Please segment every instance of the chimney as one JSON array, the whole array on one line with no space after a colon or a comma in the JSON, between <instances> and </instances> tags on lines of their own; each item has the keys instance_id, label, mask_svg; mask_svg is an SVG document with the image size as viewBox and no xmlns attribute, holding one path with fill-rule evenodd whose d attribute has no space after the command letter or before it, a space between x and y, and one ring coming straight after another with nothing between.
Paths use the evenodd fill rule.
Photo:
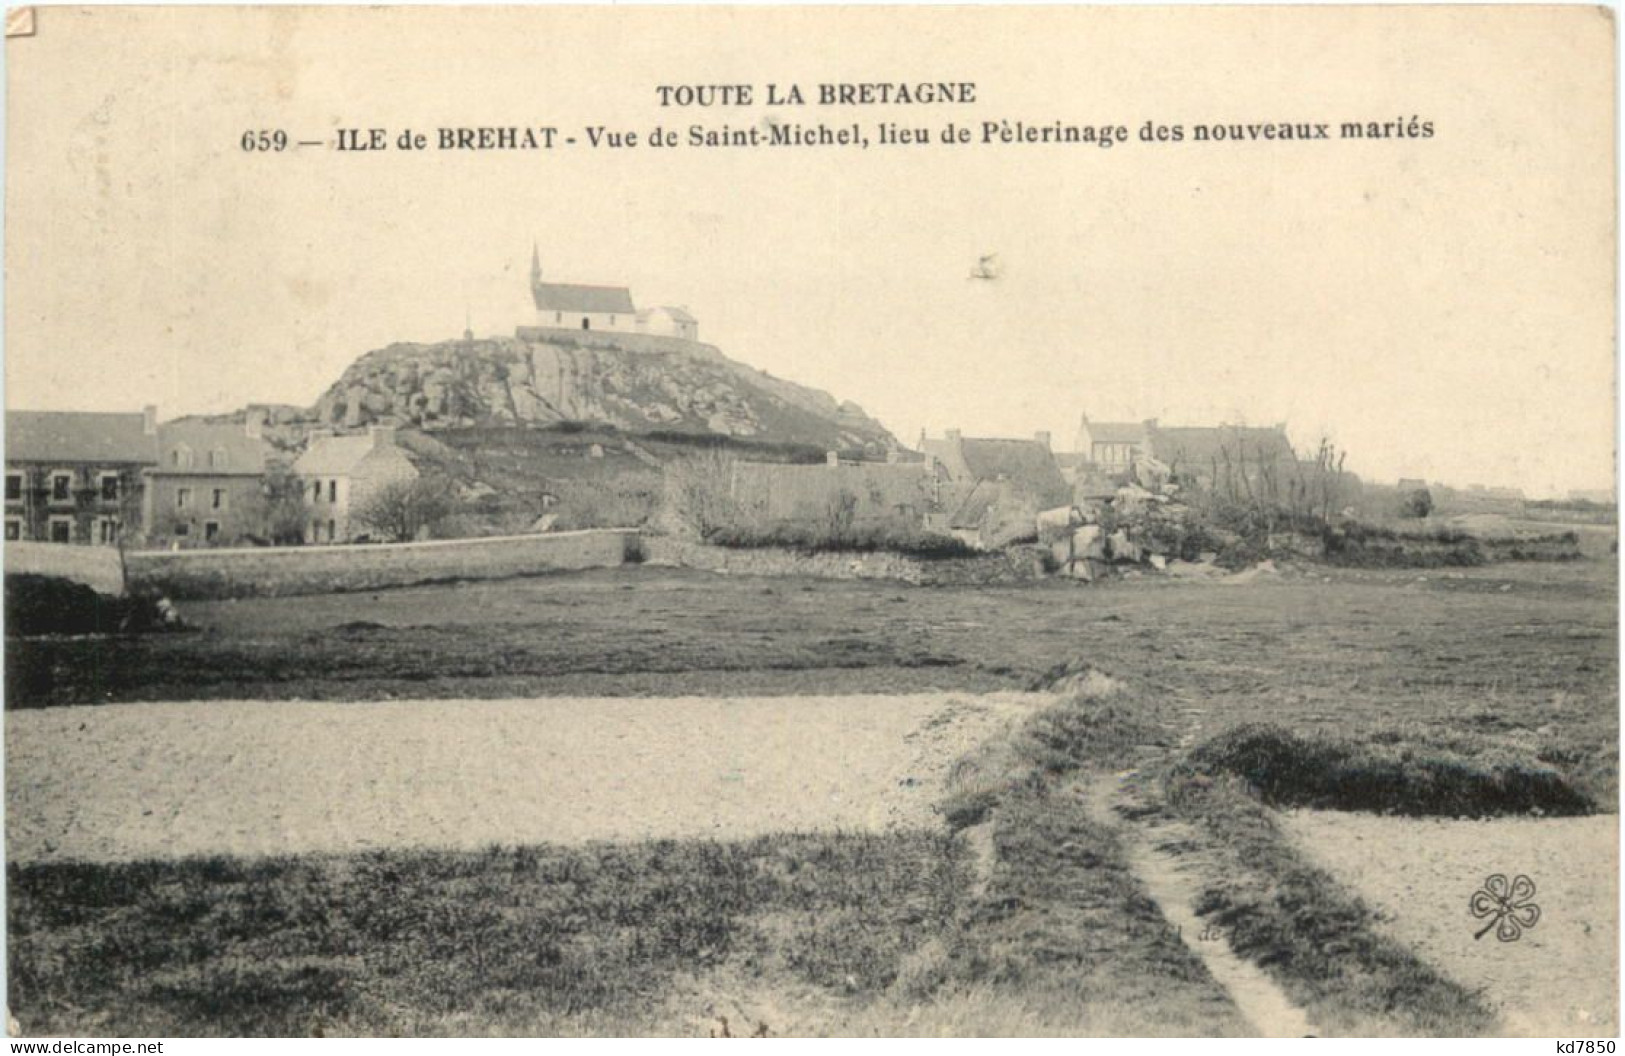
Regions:
<instances>
[{"instance_id":1,"label":"chimney","mask_svg":"<svg viewBox=\"0 0 1625 1056\"><path fill-rule=\"evenodd\" d=\"M372 449L377 450L394 446L396 430L393 425L373 425L367 430L372 441Z\"/></svg>"},{"instance_id":2,"label":"chimney","mask_svg":"<svg viewBox=\"0 0 1625 1056\"><path fill-rule=\"evenodd\" d=\"M839 456L837 451L829 449L826 453L826 464L831 467L837 467L839 464Z\"/></svg>"},{"instance_id":3,"label":"chimney","mask_svg":"<svg viewBox=\"0 0 1625 1056\"><path fill-rule=\"evenodd\" d=\"M145 435L153 436L157 434L157 406L149 404L143 407L143 431Z\"/></svg>"},{"instance_id":4,"label":"chimney","mask_svg":"<svg viewBox=\"0 0 1625 1056\"><path fill-rule=\"evenodd\" d=\"M1051 433L1045 430L1035 431L1034 436L1035 440L1047 448L1051 447Z\"/></svg>"},{"instance_id":5,"label":"chimney","mask_svg":"<svg viewBox=\"0 0 1625 1056\"><path fill-rule=\"evenodd\" d=\"M263 429L267 415L265 409L250 407L246 413L244 427L246 436L252 439L260 439L263 434Z\"/></svg>"}]
</instances>

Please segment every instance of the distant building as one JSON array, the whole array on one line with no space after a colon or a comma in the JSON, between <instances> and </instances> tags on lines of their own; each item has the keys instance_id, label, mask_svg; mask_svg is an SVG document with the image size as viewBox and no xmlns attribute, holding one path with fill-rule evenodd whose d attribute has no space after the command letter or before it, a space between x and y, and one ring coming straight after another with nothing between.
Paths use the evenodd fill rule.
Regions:
<instances>
[{"instance_id":1,"label":"distant building","mask_svg":"<svg viewBox=\"0 0 1625 1056\"><path fill-rule=\"evenodd\" d=\"M1231 425L1192 427L1167 427L1154 418L1135 423L1092 422L1086 414L1081 416L1075 452L1066 457L1073 481L1127 476L1137 459L1153 458L1167 465L1176 475L1200 483L1211 483L1214 479L1239 474L1251 477L1268 468L1295 466L1296 458L1282 423L1268 428Z\"/></svg>"},{"instance_id":2,"label":"distant building","mask_svg":"<svg viewBox=\"0 0 1625 1056\"><path fill-rule=\"evenodd\" d=\"M1101 472L1111 475L1123 474L1131 469L1134 461L1147 453L1150 431L1156 428L1156 419L1133 423L1091 422L1086 414L1082 414L1074 451Z\"/></svg>"},{"instance_id":3,"label":"distant building","mask_svg":"<svg viewBox=\"0 0 1625 1056\"><path fill-rule=\"evenodd\" d=\"M698 341L698 322L687 310L679 307L663 306L640 310L635 307L630 290L623 286L544 282L538 248L533 246L530 279L532 299L535 309L535 324L542 328L650 334Z\"/></svg>"},{"instance_id":4,"label":"distant building","mask_svg":"<svg viewBox=\"0 0 1625 1056\"><path fill-rule=\"evenodd\" d=\"M398 481L415 479L419 473L404 451L397 445L394 427L372 426L367 433L338 436L325 429L312 433L306 451L293 463L293 473L303 484L309 524L307 543L347 542L365 533L356 516L381 488Z\"/></svg>"},{"instance_id":5,"label":"distant building","mask_svg":"<svg viewBox=\"0 0 1625 1056\"><path fill-rule=\"evenodd\" d=\"M87 545L115 545L121 537L140 534L144 471L157 462L157 408L149 406L139 413L53 412L10 411L5 414L6 454L5 539Z\"/></svg>"},{"instance_id":6,"label":"distant building","mask_svg":"<svg viewBox=\"0 0 1625 1056\"><path fill-rule=\"evenodd\" d=\"M965 438L959 430L948 430L942 439L920 438L933 484L933 516L930 523L977 545L995 548L1033 533L1037 511L1070 503L1072 489L1058 467L1050 447L1050 434L1039 431L1033 439Z\"/></svg>"},{"instance_id":7,"label":"distant building","mask_svg":"<svg viewBox=\"0 0 1625 1056\"><path fill-rule=\"evenodd\" d=\"M1228 478L1253 478L1272 470L1281 473L1296 471L1297 461L1283 424L1270 427L1250 427L1231 425L1212 427L1164 427L1152 422L1148 435L1148 454L1169 467L1175 477L1207 485Z\"/></svg>"},{"instance_id":8,"label":"distant building","mask_svg":"<svg viewBox=\"0 0 1625 1056\"><path fill-rule=\"evenodd\" d=\"M265 472L272 448L261 436L263 413L251 412L243 426L187 421L174 422L158 427L158 463L147 471L143 518L149 543L171 546L232 545L265 534L263 493Z\"/></svg>"}]
</instances>

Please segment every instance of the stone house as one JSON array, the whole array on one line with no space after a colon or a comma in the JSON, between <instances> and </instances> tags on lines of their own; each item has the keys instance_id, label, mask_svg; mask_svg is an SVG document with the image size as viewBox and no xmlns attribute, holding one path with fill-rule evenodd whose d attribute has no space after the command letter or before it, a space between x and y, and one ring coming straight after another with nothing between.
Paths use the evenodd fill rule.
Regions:
<instances>
[{"instance_id":1,"label":"stone house","mask_svg":"<svg viewBox=\"0 0 1625 1056\"><path fill-rule=\"evenodd\" d=\"M948 430L942 439L920 437L932 483L933 513L928 525L951 532L970 543L990 548L1004 545L1032 533L1038 511L1070 503L1072 490L1055 461L1047 432L1037 432L1033 439L965 438L959 430Z\"/></svg>"},{"instance_id":2,"label":"stone house","mask_svg":"<svg viewBox=\"0 0 1625 1056\"><path fill-rule=\"evenodd\" d=\"M150 405L138 413L8 411L5 416L6 452L5 539L87 545L116 545L120 538L140 535L145 471L157 463L157 410Z\"/></svg>"},{"instance_id":3,"label":"stone house","mask_svg":"<svg viewBox=\"0 0 1625 1056\"><path fill-rule=\"evenodd\" d=\"M263 415L251 412L244 425L214 424L196 421L177 421L158 427L158 463L147 471L143 517L150 543L173 547L236 545L266 535L264 493L266 471L272 448L262 437Z\"/></svg>"},{"instance_id":4,"label":"stone house","mask_svg":"<svg viewBox=\"0 0 1625 1056\"><path fill-rule=\"evenodd\" d=\"M367 532L356 516L379 490L392 483L416 479L419 472L396 440L394 427L373 425L365 434L335 435L328 429L312 432L306 450L293 464L292 470L303 486L309 526L307 543L346 543Z\"/></svg>"},{"instance_id":5,"label":"stone house","mask_svg":"<svg viewBox=\"0 0 1625 1056\"><path fill-rule=\"evenodd\" d=\"M650 309L640 310L636 315L637 328L639 332L662 336L669 336L697 342L697 320L684 308L673 306L661 306Z\"/></svg>"},{"instance_id":6,"label":"stone house","mask_svg":"<svg viewBox=\"0 0 1625 1056\"><path fill-rule=\"evenodd\" d=\"M1155 418L1136 423L1092 422L1085 413L1081 418L1075 451L1066 461L1075 484L1102 478L1120 480L1132 472L1136 460L1154 459L1166 465L1174 474L1192 482L1210 486L1215 479L1244 476L1251 480L1268 471L1296 467L1296 458L1282 423L1268 428L1227 425L1208 427L1165 427Z\"/></svg>"},{"instance_id":7,"label":"stone house","mask_svg":"<svg viewBox=\"0 0 1625 1056\"><path fill-rule=\"evenodd\" d=\"M1145 457L1149 450L1149 434L1158 427L1155 419L1135 423L1091 422L1087 414L1082 414L1074 452L1096 470L1110 476L1127 474L1136 459Z\"/></svg>"}]
</instances>

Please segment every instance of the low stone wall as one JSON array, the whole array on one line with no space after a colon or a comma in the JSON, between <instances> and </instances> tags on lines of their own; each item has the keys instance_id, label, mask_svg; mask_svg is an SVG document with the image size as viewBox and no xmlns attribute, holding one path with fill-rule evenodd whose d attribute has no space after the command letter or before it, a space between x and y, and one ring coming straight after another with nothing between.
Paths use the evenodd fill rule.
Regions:
<instances>
[{"instance_id":1,"label":"low stone wall","mask_svg":"<svg viewBox=\"0 0 1625 1056\"><path fill-rule=\"evenodd\" d=\"M644 539L645 560L651 564L684 567L726 574L768 576L802 576L838 579L873 579L905 582L918 585L971 585L1027 582L1043 578L1042 553L1033 547L986 554L981 557L926 560L888 552L811 553L779 548L734 548L713 546L661 535Z\"/></svg>"},{"instance_id":2,"label":"low stone wall","mask_svg":"<svg viewBox=\"0 0 1625 1056\"><path fill-rule=\"evenodd\" d=\"M667 335L585 330L557 327L521 326L516 328L516 338L533 343L548 343L567 347L609 349L638 353L679 354L715 359L723 358L717 346Z\"/></svg>"},{"instance_id":3,"label":"low stone wall","mask_svg":"<svg viewBox=\"0 0 1625 1056\"><path fill-rule=\"evenodd\" d=\"M86 585L100 593L117 596L124 593L124 575L116 548L105 546L87 546L16 541L4 543L4 568L6 575L35 574L63 578Z\"/></svg>"},{"instance_id":4,"label":"low stone wall","mask_svg":"<svg viewBox=\"0 0 1625 1056\"><path fill-rule=\"evenodd\" d=\"M155 589L176 600L328 593L408 586L444 580L501 578L557 571L622 565L637 540L636 530L589 530L572 532L399 544L144 552L127 555L131 589Z\"/></svg>"}]
</instances>

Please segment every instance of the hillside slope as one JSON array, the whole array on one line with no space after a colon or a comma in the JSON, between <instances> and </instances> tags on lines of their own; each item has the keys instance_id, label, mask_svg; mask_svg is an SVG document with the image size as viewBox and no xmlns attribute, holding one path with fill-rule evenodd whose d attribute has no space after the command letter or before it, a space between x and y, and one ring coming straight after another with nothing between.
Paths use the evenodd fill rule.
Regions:
<instances>
[{"instance_id":1,"label":"hillside slope","mask_svg":"<svg viewBox=\"0 0 1625 1056\"><path fill-rule=\"evenodd\" d=\"M629 432L664 431L703 434L876 453L896 443L890 432L851 403L840 403L826 393L773 377L728 358L712 345L598 333L580 338L563 331L530 331L523 337L393 345L362 355L319 399L314 410L319 423L354 428L383 420L432 430L463 427L579 421L604 423Z\"/></svg>"}]
</instances>

